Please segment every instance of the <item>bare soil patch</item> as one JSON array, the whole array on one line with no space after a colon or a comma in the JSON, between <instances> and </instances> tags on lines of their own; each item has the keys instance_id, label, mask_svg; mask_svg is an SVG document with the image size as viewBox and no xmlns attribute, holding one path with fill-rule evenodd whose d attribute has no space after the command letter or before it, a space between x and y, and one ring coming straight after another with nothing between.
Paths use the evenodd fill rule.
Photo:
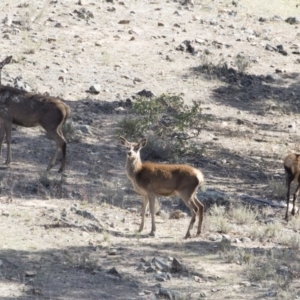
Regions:
<instances>
[{"instance_id":1,"label":"bare soil patch","mask_svg":"<svg viewBox=\"0 0 300 300\"><path fill-rule=\"evenodd\" d=\"M299 216L292 217L288 223L283 220L285 196L283 160L288 153L299 150L298 113L300 94L298 65L300 61L299 24L299 9L297 1L264 3L256 1L195 1L194 7L183 6L179 1L43 1L25 2L2 0L0 6L2 58L13 55L13 63L4 67L1 84L29 86L33 91L62 98L70 107L74 133L68 141L66 173L57 174L60 162L46 175L45 170L55 147L40 128L13 128L12 168L0 167L0 299L15 299L221 299L296 299L300 298L299 229ZM122 119L132 116L130 105L141 90L151 91L155 96L170 93L182 96L186 103L199 102L208 120L196 141L200 153L190 158L181 157L180 162L187 162L202 170L205 176L205 189L198 194L205 206L203 235L186 240L182 239L191 217L180 213L181 218L170 219L168 215L183 206L179 199L161 198L162 210L157 217L157 237L149 238L150 218L146 218L145 231L138 234L141 202L125 175L125 155L116 132ZM7 156L5 144L2 159Z\"/></svg>"}]
</instances>

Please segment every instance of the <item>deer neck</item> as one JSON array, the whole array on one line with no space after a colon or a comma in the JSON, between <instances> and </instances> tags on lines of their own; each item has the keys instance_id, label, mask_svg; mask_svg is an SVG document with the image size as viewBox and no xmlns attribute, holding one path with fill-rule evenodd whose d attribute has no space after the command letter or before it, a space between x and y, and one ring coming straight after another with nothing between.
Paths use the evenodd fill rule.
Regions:
<instances>
[{"instance_id":1,"label":"deer neck","mask_svg":"<svg viewBox=\"0 0 300 300\"><path fill-rule=\"evenodd\" d=\"M130 178L134 178L136 173L142 168L142 163L140 157L136 157L132 158L133 157L127 157L126 162L126 172L128 177Z\"/></svg>"}]
</instances>

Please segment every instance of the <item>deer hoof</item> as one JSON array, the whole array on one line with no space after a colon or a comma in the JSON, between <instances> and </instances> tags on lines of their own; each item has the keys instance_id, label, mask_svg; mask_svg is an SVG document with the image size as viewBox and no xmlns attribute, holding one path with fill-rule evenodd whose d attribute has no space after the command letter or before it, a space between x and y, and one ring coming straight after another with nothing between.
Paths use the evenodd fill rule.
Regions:
<instances>
[{"instance_id":1,"label":"deer hoof","mask_svg":"<svg viewBox=\"0 0 300 300\"><path fill-rule=\"evenodd\" d=\"M151 231L149 235L150 236L156 237L155 236L155 232L153 231Z\"/></svg>"},{"instance_id":2,"label":"deer hoof","mask_svg":"<svg viewBox=\"0 0 300 300\"><path fill-rule=\"evenodd\" d=\"M185 239L191 238L191 235L189 231L184 238Z\"/></svg>"}]
</instances>

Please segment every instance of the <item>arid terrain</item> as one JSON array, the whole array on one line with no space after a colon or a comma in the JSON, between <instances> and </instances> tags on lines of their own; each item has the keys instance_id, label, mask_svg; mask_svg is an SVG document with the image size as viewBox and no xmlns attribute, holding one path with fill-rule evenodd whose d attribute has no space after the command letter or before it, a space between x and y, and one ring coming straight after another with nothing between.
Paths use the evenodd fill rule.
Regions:
<instances>
[{"instance_id":1,"label":"arid terrain","mask_svg":"<svg viewBox=\"0 0 300 300\"><path fill-rule=\"evenodd\" d=\"M291 216L288 222L284 220L286 193L283 160L288 153L300 151L299 116L300 92L300 1L196 0L194 6L182 5L181 1L91 0L45 0L30 1L2 0L0 5L1 53L0 61L11 54L13 62L3 68L1 83L62 99L71 107L72 113L65 130L67 141L67 167L63 174L57 173L60 162L47 174L46 168L55 147L41 128L14 127L12 134L12 165L0 167L0 300L42 299L61 300L140 299L300 299L300 216ZM204 122L200 135L194 140L197 150L193 156L177 158L177 162L190 164L204 172L205 184L197 195L205 206L203 233L183 240L191 217L179 198L160 198L161 208L156 218L157 237L149 237L151 222L147 216L144 232L139 233L141 199L134 191L125 173L126 152L119 140L124 118L134 118L131 107L140 91L152 92L156 96L173 94L182 97L186 104L200 103ZM1 164L5 162L7 146L4 142ZM174 162L174 158L166 157L160 163Z\"/></svg>"}]
</instances>

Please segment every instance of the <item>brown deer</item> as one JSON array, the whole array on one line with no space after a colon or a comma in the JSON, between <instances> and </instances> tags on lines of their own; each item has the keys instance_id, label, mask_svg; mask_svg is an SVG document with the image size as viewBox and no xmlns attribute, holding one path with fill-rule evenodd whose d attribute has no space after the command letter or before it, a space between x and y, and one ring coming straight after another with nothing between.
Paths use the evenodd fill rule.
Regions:
<instances>
[{"instance_id":1,"label":"brown deer","mask_svg":"<svg viewBox=\"0 0 300 300\"><path fill-rule=\"evenodd\" d=\"M293 196L293 207L291 213L294 216L296 211L295 207L295 203L299 193L300 189L300 154L296 154L292 153L287 156L284 161L284 166L286 179L287 193L287 207L286 212L285 219L288 220L289 205L290 197L290 190L292 182L297 182L298 184Z\"/></svg>"},{"instance_id":2,"label":"brown deer","mask_svg":"<svg viewBox=\"0 0 300 300\"><path fill-rule=\"evenodd\" d=\"M62 126L66 121L70 115L70 107L58 98L37 94L29 93L19 89L8 86L2 86L0 76L0 117L1 121L0 138L0 156L2 153L2 145L5 133L6 134L7 148L7 158L5 164L9 166L12 160L11 151L11 138L12 124L27 127L34 127L39 125L44 128L48 136L56 142L56 150L53 155L47 168L47 172L54 166L59 150L62 149L62 158L61 165L59 172L64 171L66 162L66 141L62 132ZM11 62L12 56L9 56L0 63L0 74L4 66Z\"/></svg>"},{"instance_id":3,"label":"brown deer","mask_svg":"<svg viewBox=\"0 0 300 300\"><path fill-rule=\"evenodd\" d=\"M144 228L145 212L149 202L152 225L150 236L155 236L156 229L155 220L155 202L157 196L171 196L177 194L185 203L191 212L192 216L185 238L191 237L190 231L195 223L197 214L199 218L198 223L197 235L200 235L203 219L203 205L197 198L197 192L199 185L203 184L204 178L202 172L188 165L180 164L176 165L170 164L161 164L149 162L141 162L140 151L146 144L148 140L144 139L137 143L128 142L125 138L120 137L121 143L127 148L126 171L127 176L131 181L134 189L142 198L142 218L139 230L140 233Z\"/></svg>"}]
</instances>

